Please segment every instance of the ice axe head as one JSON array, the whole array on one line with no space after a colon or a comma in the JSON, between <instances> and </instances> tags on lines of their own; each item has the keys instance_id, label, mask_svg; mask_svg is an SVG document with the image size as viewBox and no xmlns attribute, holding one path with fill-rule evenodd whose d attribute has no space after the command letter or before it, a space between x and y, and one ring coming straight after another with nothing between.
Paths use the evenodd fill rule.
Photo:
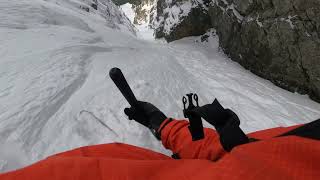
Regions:
<instances>
[{"instance_id":1,"label":"ice axe head","mask_svg":"<svg viewBox=\"0 0 320 180\"><path fill-rule=\"evenodd\" d=\"M119 68L115 67L109 71L109 75L110 77L118 88L122 94L128 102L132 107L137 107L137 100L131 89L126 80L123 74Z\"/></svg>"}]
</instances>

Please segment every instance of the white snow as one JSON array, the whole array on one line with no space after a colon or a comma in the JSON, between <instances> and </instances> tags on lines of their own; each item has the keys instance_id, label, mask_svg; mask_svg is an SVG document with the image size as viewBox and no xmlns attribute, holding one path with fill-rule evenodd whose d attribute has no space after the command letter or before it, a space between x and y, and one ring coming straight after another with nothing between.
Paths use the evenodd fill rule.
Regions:
<instances>
[{"instance_id":1,"label":"white snow","mask_svg":"<svg viewBox=\"0 0 320 180\"><path fill-rule=\"evenodd\" d=\"M157 1L151 2L153 1L149 1L145 4L143 5L142 10L146 10L145 11L147 14L146 21L144 22L139 22L142 24L136 25L137 31L138 31L137 36L142 39L152 41L155 39L154 35L154 31L150 26L150 18L151 10L153 6Z\"/></svg>"},{"instance_id":2,"label":"white snow","mask_svg":"<svg viewBox=\"0 0 320 180\"><path fill-rule=\"evenodd\" d=\"M293 15L295 16L288 15L288 17L286 18L280 18L280 21L284 21L288 23L290 26L292 30L293 28L294 30L295 26L292 21L292 19L297 17L297 15Z\"/></svg>"},{"instance_id":3,"label":"white snow","mask_svg":"<svg viewBox=\"0 0 320 180\"><path fill-rule=\"evenodd\" d=\"M138 99L151 102L157 106L169 117L183 118L181 97L186 93L195 92L199 95L200 104L211 103L216 97L226 107L235 111L241 119L241 127L247 132L268 128L309 122L320 117L320 105L312 101L306 96L288 92L263 79L259 78L232 61L219 50L217 36L211 36L208 43L199 43L199 37L187 38L168 44L137 39L125 24L126 20L119 16L110 16L107 21L105 15L93 12L87 13L71 4L83 1L71 0L48 1L40 0L1 0L0 5L0 141L0 167L2 172L18 168L34 162L56 153L86 145L114 142L122 142L144 147L169 154L147 129L132 121L127 120L123 110L128 104L107 75L110 68L115 67L121 68ZM115 14L121 14L114 9Z\"/></svg>"},{"instance_id":4,"label":"white snow","mask_svg":"<svg viewBox=\"0 0 320 180\"><path fill-rule=\"evenodd\" d=\"M133 9L132 4L128 3L124 4L120 6L121 9L129 19L131 23L133 23L135 15L135 13Z\"/></svg>"},{"instance_id":5,"label":"white snow","mask_svg":"<svg viewBox=\"0 0 320 180\"><path fill-rule=\"evenodd\" d=\"M311 37L311 35L307 32L305 32L305 33L307 37Z\"/></svg>"},{"instance_id":6,"label":"white snow","mask_svg":"<svg viewBox=\"0 0 320 180\"><path fill-rule=\"evenodd\" d=\"M292 21L292 19L296 17L297 16L293 16L289 15L287 19L284 21L288 22L292 30L293 29L295 28L295 27Z\"/></svg>"},{"instance_id":7,"label":"white snow","mask_svg":"<svg viewBox=\"0 0 320 180\"><path fill-rule=\"evenodd\" d=\"M25 166L29 164L31 162L28 162L27 157L28 156L23 150L21 147L21 145L16 143L17 142L0 142L1 143L0 154L0 170L3 171L8 171L17 169L17 168Z\"/></svg>"},{"instance_id":8,"label":"white snow","mask_svg":"<svg viewBox=\"0 0 320 180\"><path fill-rule=\"evenodd\" d=\"M260 21L259 20L259 16L260 18L259 14L256 19L256 23L260 26L258 27L263 27L263 23Z\"/></svg>"}]
</instances>

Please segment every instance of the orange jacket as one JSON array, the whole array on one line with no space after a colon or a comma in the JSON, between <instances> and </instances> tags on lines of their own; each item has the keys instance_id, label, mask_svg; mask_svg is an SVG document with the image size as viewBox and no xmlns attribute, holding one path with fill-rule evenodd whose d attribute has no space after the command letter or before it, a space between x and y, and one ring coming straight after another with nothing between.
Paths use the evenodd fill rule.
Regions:
<instances>
[{"instance_id":1,"label":"orange jacket","mask_svg":"<svg viewBox=\"0 0 320 180\"><path fill-rule=\"evenodd\" d=\"M162 154L134 146L117 143L84 147L52 156L28 167L8 173L0 174L0 180L14 179L21 180L58 180L62 179L71 180L118 180L123 179L128 180L132 179L143 180L182 180L247 179L305 179L320 179L320 141L295 136L291 136L272 138L297 127L281 128L277 128L255 132L248 136L263 140L235 147L231 152L225 152L219 142L219 138L217 134L213 129L205 128L205 139L193 142L189 133L187 121L178 121L174 120L163 128L161 138L164 146L180 156L181 159L177 160Z\"/></svg>"}]
</instances>

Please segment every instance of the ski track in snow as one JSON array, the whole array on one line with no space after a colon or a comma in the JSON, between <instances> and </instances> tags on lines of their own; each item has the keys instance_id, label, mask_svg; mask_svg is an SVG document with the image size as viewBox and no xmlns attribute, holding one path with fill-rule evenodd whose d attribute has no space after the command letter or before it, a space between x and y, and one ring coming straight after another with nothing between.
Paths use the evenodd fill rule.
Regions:
<instances>
[{"instance_id":1,"label":"ski track in snow","mask_svg":"<svg viewBox=\"0 0 320 180\"><path fill-rule=\"evenodd\" d=\"M198 94L201 105L210 103L216 98L226 107L235 111L241 119L241 127L247 132L268 128L309 122L320 117L320 105L310 100L307 96L291 93L275 86L271 83L254 75L226 57L219 49L217 37L211 37L208 43L194 42L200 38L192 37L168 44L157 41L152 42L137 39L133 35L112 29L106 25L105 19L95 14L88 14L68 9L50 2L25 0L0 2L0 9L7 9L0 12L0 141L8 150L0 150L0 171L6 171L21 167L56 153L82 146L116 141L144 147L170 155L147 129L133 121L128 121L122 110L129 106L108 76L108 70L115 66L121 68L138 99L152 102L172 118L183 118L181 97L187 93L194 92ZM7 155L10 144L26 157L23 162L9 166L4 164L14 160ZM56 20L55 23L50 23L49 18ZM206 122L205 126L210 127Z\"/></svg>"}]
</instances>

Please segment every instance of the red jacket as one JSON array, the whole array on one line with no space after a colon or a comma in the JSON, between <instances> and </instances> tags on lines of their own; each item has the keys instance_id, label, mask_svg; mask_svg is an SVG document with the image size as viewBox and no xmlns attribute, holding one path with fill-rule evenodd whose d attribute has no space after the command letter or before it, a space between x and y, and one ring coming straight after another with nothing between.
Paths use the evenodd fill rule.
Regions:
<instances>
[{"instance_id":1,"label":"red jacket","mask_svg":"<svg viewBox=\"0 0 320 180\"><path fill-rule=\"evenodd\" d=\"M117 143L84 147L52 156L28 167L8 173L0 174L0 180L58 180L62 179L71 180L128 180L132 179L143 180L194 180L235 179L250 179L254 180L271 179L275 180L284 179L320 179L320 141L311 139L294 136L289 136L272 138L297 127L268 129L249 134L248 136L263 140L242 145L236 147L230 152L225 152L220 144L218 135L213 129L205 128L205 139L193 142L188 129L189 122L185 121L178 121L174 120L165 126L162 131L161 137L163 145L179 155L181 159L177 160L162 154L145 149L125 144Z\"/></svg>"}]
</instances>

